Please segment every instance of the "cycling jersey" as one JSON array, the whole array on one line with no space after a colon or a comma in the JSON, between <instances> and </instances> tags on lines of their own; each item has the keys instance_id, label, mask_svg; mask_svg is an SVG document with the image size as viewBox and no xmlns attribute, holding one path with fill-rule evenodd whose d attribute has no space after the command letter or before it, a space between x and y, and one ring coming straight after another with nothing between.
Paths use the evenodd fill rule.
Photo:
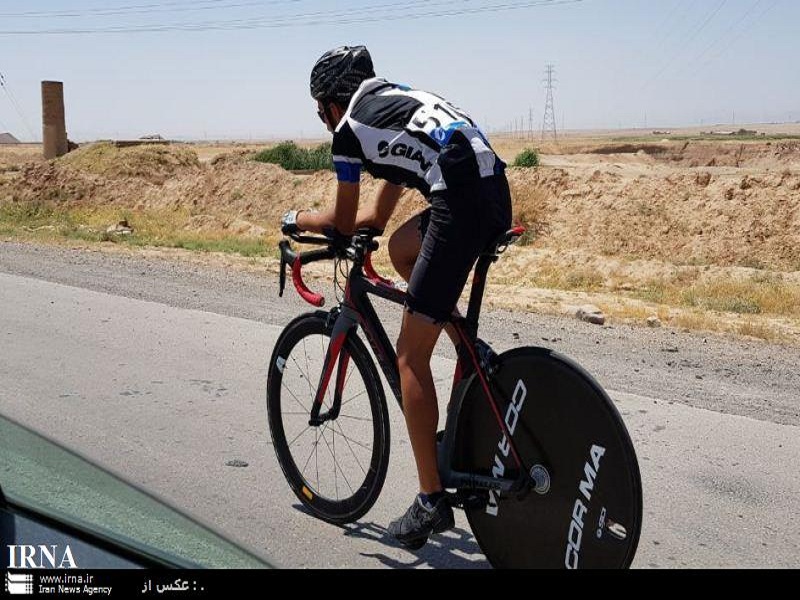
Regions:
<instances>
[{"instance_id":1,"label":"cycling jersey","mask_svg":"<svg viewBox=\"0 0 800 600\"><path fill-rule=\"evenodd\" d=\"M466 113L434 94L417 90L379 78L373 78L364 81L355 94L333 137L332 153L338 181L358 184L362 168L375 177L418 190L426 196L453 186L503 173L505 165L497 156L476 124Z\"/></svg>"}]
</instances>

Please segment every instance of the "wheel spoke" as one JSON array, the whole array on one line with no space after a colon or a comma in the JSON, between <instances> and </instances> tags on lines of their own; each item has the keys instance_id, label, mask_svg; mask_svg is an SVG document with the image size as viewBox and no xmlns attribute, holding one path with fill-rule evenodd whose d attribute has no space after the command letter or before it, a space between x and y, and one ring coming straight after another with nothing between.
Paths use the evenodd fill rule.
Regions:
<instances>
[{"instance_id":1,"label":"wheel spoke","mask_svg":"<svg viewBox=\"0 0 800 600\"><path fill-rule=\"evenodd\" d=\"M306 477L302 474L305 472L306 468L310 462L311 458L314 454L314 450L315 446L313 445L312 444L312 449L308 456L306 461L303 467L300 471L302 476L305 478Z\"/></svg>"},{"instance_id":2,"label":"wheel spoke","mask_svg":"<svg viewBox=\"0 0 800 600\"><path fill-rule=\"evenodd\" d=\"M342 402L341 407L342 407L363 395L367 393L368 393L368 389L366 389L361 392L346 401Z\"/></svg>"},{"instance_id":3,"label":"wheel spoke","mask_svg":"<svg viewBox=\"0 0 800 600\"><path fill-rule=\"evenodd\" d=\"M336 469L337 461L336 462L335 441L335 436L332 436L333 455L334 463L334 476L335 492L337 501L339 500L338 489L338 485ZM346 477L345 480L346 482Z\"/></svg>"},{"instance_id":4,"label":"wheel spoke","mask_svg":"<svg viewBox=\"0 0 800 600\"><path fill-rule=\"evenodd\" d=\"M373 419L369 419L361 417L356 417L351 415L341 414L340 413L339 418L343 417L359 421L367 422L371 423Z\"/></svg>"},{"instance_id":5,"label":"wheel spoke","mask_svg":"<svg viewBox=\"0 0 800 600\"><path fill-rule=\"evenodd\" d=\"M364 443L346 435L343 431L342 427L337 422L333 422L337 425L339 425L339 432L333 430L336 434L358 446L363 448L366 450L371 452L372 449Z\"/></svg>"},{"instance_id":6,"label":"wheel spoke","mask_svg":"<svg viewBox=\"0 0 800 600\"><path fill-rule=\"evenodd\" d=\"M334 474L336 474L336 467L339 466L339 472L341 473L344 480L350 490L351 494L355 493L352 486L346 476L343 470L339 464L335 457L335 453L331 451L331 448L324 436L324 429L322 438L332 455L334 459ZM336 433L332 428L327 429L332 433ZM335 445L335 434L332 439ZM337 493L337 500L338 498L338 491Z\"/></svg>"},{"instance_id":7,"label":"wheel spoke","mask_svg":"<svg viewBox=\"0 0 800 600\"><path fill-rule=\"evenodd\" d=\"M301 376L304 375L308 385L310 397L313 403L314 395L312 385L311 386L310 370L306 348L305 341L305 337L303 340L303 346L305 358L306 367L306 371L304 372L295 358L292 354L291 357L301 374Z\"/></svg>"},{"instance_id":8,"label":"wheel spoke","mask_svg":"<svg viewBox=\"0 0 800 600\"><path fill-rule=\"evenodd\" d=\"M349 372L346 377L344 387L346 388L350 378L352 376L353 372L356 368L354 364L354 362L351 357L350 363L349 366L350 367Z\"/></svg>"},{"instance_id":9,"label":"wheel spoke","mask_svg":"<svg viewBox=\"0 0 800 600\"><path fill-rule=\"evenodd\" d=\"M310 427L312 426L307 426L304 430L293 439L287 446L287 447L291 447L294 443L298 439L307 431L312 428Z\"/></svg>"},{"instance_id":10,"label":"wheel spoke","mask_svg":"<svg viewBox=\"0 0 800 600\"><path fill-rule=\"evenodd\" d=\"M338 423L334 422L334 427L330 430L335 434L341 435L344 439L355 459L357 464L361 469L365 476L366 475L366 471L359 460L355 452L350 444L351 441L357 445L361 446L365 448L371 452L371 449L356 441L352 440L342 433L336 431L335 429ZM340 431L342 426L339 426Z\"/></svg>"},{"instance_id":11,"label":"wheel spoke","mask_svg":"<svg viewBox=\"0 0 800 600\"><path fill-rule=\"evenodd\" d=\"M304 414L310 415L310 411L306 408L293 392L288 387L283 379L281 381L281 386L286 389L295 401L305 412Z\"/></svg>"},{"instance_id":12,"label":"wheel spoke","mask_svg":"<svg viewBox=\"0 0 800 600\"><path fill-rule=\"evenodd\" d=\"M317 483L316 490L320 493L319 478L319 472L318 453L319 431L318 428L315 432L315 438L314 451L315 455L316 475Z\"/></svg>"}]
</instances>

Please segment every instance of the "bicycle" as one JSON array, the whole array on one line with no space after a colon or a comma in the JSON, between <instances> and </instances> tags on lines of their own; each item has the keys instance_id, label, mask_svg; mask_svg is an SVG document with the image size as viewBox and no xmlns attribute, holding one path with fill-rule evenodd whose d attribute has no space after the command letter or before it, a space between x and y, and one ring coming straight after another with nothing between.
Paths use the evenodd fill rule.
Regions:
<instances>
[{"instance_id":1,"label":"bicycle","mask_svg":"<svg viewBox=\"0 0 800 600\"><path fill-rule=\"evenodd\" d=\"M492 566L502 568L629 568L638 546L642 516L641 480L634 447L617 409L598 383L573 361L546 348L523 347L498 355L478 337L478 325L488 269L526 231L518 226L502 236L477 260L466 318L454 313L452 322L461 341L445 427L437 436L440 477L453 507L463 508L477 542ZM321 245L326 248L295 254L288 240L281 241L280 296L285 292L287 266L291 265L293 284L304 300L320 309L326 299L310 290L302 279L303 266L320 261L335 260L335 280L344 295L331 310L301 314L283 330L269 363L267 392L269 426L277 457L288 483L300 502L317 518L340 525L356 521L369 511L379 496L387 473L390 435L387 402L377 369L357 331L361 328L402 411L402 401L396 354L368 297L373 296L403 305L406 292L376 273L370 256L378 249L377 231L362 230L346 241L297 234L290 237L298 243ZM352 414L356 405L368 406L367 416ZM342 267L351 261L348 273Z\"/></svg>"}]
</instances>

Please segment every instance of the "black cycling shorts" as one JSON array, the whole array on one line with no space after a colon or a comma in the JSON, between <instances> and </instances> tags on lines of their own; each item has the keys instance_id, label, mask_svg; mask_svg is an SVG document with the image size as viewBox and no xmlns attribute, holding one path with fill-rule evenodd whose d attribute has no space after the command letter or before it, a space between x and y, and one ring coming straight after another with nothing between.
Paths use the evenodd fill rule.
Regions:
<instances>
[{"instance_id":1,"label":"black cycling shorts","mask_svg":"<svg viewBox=\"0 0 800 600\"><path fill-rule=\"evenodd\" d=\"M475 180L468 184L454 186L440 192L433 193L429 198L430 206L421 216L422 247L409 282L406 306L410 313L420 315L437 324L447 323L451 317L471 271L479 256L503 233L511 228L511 199L508 182L503 172L496 175Z\"/></svg>"}]
</instances>

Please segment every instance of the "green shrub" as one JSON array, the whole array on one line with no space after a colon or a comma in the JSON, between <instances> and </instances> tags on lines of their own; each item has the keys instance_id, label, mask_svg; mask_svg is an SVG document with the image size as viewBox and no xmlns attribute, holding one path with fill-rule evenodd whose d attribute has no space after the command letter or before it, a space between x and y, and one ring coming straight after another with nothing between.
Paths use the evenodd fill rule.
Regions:
<instances>
[{"instance_id":1,"label":"green shrub","mask_svg":"<svg viewBox=\"0 0 800 600\"><path fill-rule=\"evenodd\" d=\"M513 166L516 167L538 167L540 163L538 154L535 149L528 148L522 151L515 159Z\"/></svg>"},{"instance_id":2,"label":"green shrub","mask_svg":"<svg viewBox=\"0 0 800 600\"><path fill-rule=\"evenodd\" d=\"M276 164L287 170L332 170L331 143L325 143L311 149L300 148L292 141L287 141L258 153L253 159L260 162Z\"/></svg>"}]
</instances>

